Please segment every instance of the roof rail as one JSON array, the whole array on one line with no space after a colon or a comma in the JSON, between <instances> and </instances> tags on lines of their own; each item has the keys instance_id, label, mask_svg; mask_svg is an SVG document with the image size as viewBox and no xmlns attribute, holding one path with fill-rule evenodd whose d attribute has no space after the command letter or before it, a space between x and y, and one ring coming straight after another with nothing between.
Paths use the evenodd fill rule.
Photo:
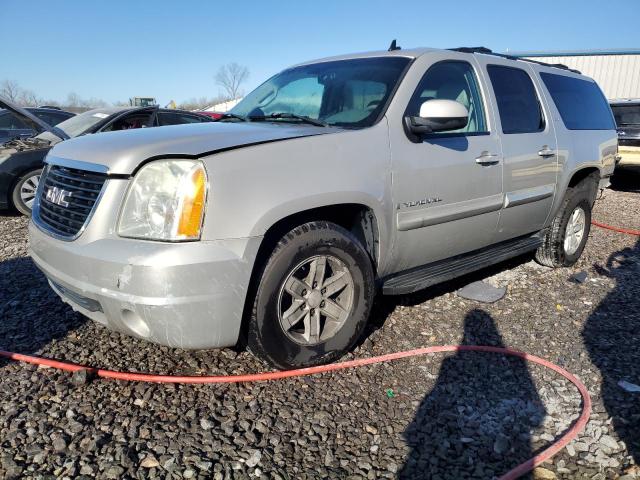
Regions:
<instances>
[{"instance_id":1,"label":"roof rail","mask_svg":"<svg viewBox=\"0 0 640 480\"><path fill-rule=\"evenodd\" d=\"M497 53L485 47L458 47L456 48L451 48L448 50L466 53L474 53L491 55L507 59L519 61L523 61L549 67L557 68L580 74L582 73L576 69L572 69L565 65L557 63L553 64L542 62L536 60L504 54Z\"/></svg>"}]
</instances>

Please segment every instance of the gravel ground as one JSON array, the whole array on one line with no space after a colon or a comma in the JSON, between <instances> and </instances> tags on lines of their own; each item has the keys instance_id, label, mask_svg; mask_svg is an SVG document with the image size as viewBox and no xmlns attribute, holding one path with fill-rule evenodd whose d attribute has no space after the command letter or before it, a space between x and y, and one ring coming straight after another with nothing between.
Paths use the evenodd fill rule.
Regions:
<instances>
[{"instance_id":1,"label":"gravel ground","mask_svg":"<svg viewBox=\"0 0 640 480\"><path fill-rule=\"evenodd\" d=\"M571 385L547 370L495 354L466 353L432 356L305 378L243 385L177 386L95 380L80 385L65 373L0 360L0 477L8 478L296 478L495 478L542 449L565 431L581 410L579 394ZM617 385L621 379L640 385L640 239L594 228L583 258L571 269L552 270L538 266L527 256L414 295L377 300L370 333L349 357L358 358L423 346L458 343L504 345L529 352L561 364L587 384L594 401L594 411L585 433L535 473L535 478L640 479L640 393L627 392ZM231 350L187 352L153 345L112 332L77 315L54 295L27 256L26 219L7 215L0 217L0 349L40 354L114 369L187 374L231 374L261 371L265 367L248 354ZM596 205L594 219L637 229L640 225L640 196L636 193L610 190ZM456 297L455 290L476 279L507 287L507 296L493 305L482 304ZM582 283L569 278L583 271L588 275Z\"/></svg>"}]
</instances>

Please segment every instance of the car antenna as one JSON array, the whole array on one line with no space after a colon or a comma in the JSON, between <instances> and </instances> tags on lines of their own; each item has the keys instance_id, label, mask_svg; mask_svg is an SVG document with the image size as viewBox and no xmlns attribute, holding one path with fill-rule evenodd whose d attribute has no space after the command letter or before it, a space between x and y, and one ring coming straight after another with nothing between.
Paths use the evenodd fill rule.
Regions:
<instances>
[{"instance_id":1,"label":"car antenna","mask_svg":"<svg viewBox=\"0 0 640 480\"><path fill-rule=\"evenodd\" d=\"M388 49L388 51L402 50L401 49L401 47L397 45L396 40L397 39L393 39Z\"/></svg>"}]
</instances>

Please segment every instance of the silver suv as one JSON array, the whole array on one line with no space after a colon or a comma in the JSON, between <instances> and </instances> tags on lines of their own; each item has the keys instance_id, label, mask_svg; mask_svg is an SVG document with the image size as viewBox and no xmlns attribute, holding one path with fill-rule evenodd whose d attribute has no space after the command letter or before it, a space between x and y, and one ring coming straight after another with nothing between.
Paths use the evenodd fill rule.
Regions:
<instances>
[{"instance_id":1,"label":"silver suv","mask_svg":"<svg viewBox=\"0 0 640 480\"><path fill-rule=\"evenodd\" d=\"M447 50L421 49L366 53L330 58L294 66L265 81L217 123L117 132L74 139L56 145L48 155L30 227L31 255L62 299L79 312L109 328L164 345L193 349L232 346L240 342L276 368L292 368L333 361L354 345L364 330L375 294L406 294L533 250L539 262L551 267L570 266L579 259L588 238L592 206L599 188L607 187L617 152L616 129L611 111L596 82L566 68L506 57L482 48Z\"/></svg>"}]
</instances>

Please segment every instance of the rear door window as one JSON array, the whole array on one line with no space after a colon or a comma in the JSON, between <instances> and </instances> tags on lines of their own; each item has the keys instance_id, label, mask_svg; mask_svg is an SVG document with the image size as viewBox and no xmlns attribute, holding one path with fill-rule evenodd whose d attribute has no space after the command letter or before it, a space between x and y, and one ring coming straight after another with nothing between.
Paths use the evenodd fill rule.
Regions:
<instances>
[{"instance_id":1,"label":"rear door window","mask_svg":"<svg viewBox=\"0 0 640 480\"><path fill-rule=\"evenodd\" d=\"M605 130L616 129L608 102L595 82L567 76L541 72L540 75L552 98L562 118L565 127L570 130Z\"/></svg>"},{"instance_id":2,"label":"rear door window","mask_svg":"<svg viewBox=\"0 0 640 480\"><path fill-rule=\"evenodd\" d=\"M539 132L543 130L545 125L540 102L529 74L525 71L518 68L495 65L489 65L487 69L493 88L497 103L502 126L503 134L517 134Z\"/></svg>"}]
</instances>

